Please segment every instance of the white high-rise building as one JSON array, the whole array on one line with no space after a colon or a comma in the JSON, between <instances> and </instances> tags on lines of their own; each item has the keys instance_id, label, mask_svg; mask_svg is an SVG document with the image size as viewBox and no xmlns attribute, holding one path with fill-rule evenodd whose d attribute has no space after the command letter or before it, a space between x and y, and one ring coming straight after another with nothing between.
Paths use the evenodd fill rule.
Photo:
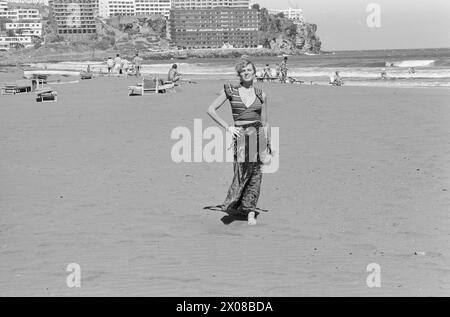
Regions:
<instances>
[{"instance_id":1,"label":"white high-rise building","mask_svg":"<svg viewBox=\"0 0 450 317\"><path fill-rule=\"evenodd\" d=\"M5 26L6 30L11 30L15 32L15 34L22 36L34 36L41 37L42 35L42 23L38 22L39 23L21 22L14 22L12 23L5 23Z\"/></svg>"},{"instance_id":2,"label":"white high-rise building","mask_svg":"<svg viewBox=\"0 0 450 317\"><path fill-rule=\"evenodd\" d=\"M269 10L269 13L272 14L277 15L275 14L283 13L285 17L293 21L295 23L293 24L302 25L304 24L304 20L303 11L302 9L298 9L288 8L290 9L273 10Z\"/></svg>"},{"instance_id":3,"label":"white high-rise building","mask_svg":"<svg viewBox=\"0 0 450 317\"><path fill-rule=\"evenodd\" d=\"M128 16L141 15L160 14L166 17L168 17L170 13L171 5L171 0L98 0L99 16L104 18L108 18L112 16Z\"/></svg>"},{"instance_id":4,"label":"white high-rise building","mask_svg":"<svg viewBox=\"0 0 450 317\"><path fill-rule=\"evenodd\" d=\"M41 20L41 16L39 10L35 9L9 9L8 5L6 1L0 1L0 18L13 20L11 21L15 22L22 21L22 20L31 21L36 21L36 22Z\"/></svg>"},{"instance_id":5,"label":"white high-rise building","mask_svg":"<svg viewBox=\"0 0 450 317\"><path fill-rule=\"evenodd\" d=\"M113 16L133 16L136 14L135 7L135 0L99 0L98 6L99 10L99 16L106 18Z\"/></svg>"},{"instance_id":6,"label":"white high-rise building","mask_svg":"<svg viewBox=\"0 0 450 317\"><path fill-rule=\"evenodd\" d=\"M168 18L170 14L170 9L205 9L217 7L250 8L250 0L98 0L98 6L99 16L105 18L118 15L126 16L141 15L160 14Z\"/></svg>"},{"instance_id":7,"label":"white high-rise building","mask_svg":"<svg viewBox=\"0 0 450 317\"><path fill-rule=\"evenodd\" d=\"M16 3L29 4L35 4L48 5L48 0L6 0L6 2Z\"/></svg>"},{"instance_id":8,"label":"white high-rise building","mask_svg":"<svg viewBox=\"0 0 450 317\"><path fill-rule=\"evenodd\" d=\"M172 0L172 8L187 9L204 9L216 7L222 7L245 8L249 8L250 0Z\"/></svg>"},{"instance_id":9,"label":"white high-rise building","mask_svg":"<svg viewBox=\"0 0 450 317\"><path fill-rule=\"evenodd\" d=\"M140 15L159 14L164 16L168 18L170 14L170 10L172 5L172 0L135 0L136 6L136 15Z\"/></svg>"},{"instance_id":10,"label":"white high-rise building","mask_svg":"<svg viewBox=\"0 0 450 317\"><path fill-rule=\"evenodd\" d=\"M95 8L96 4L95 1L89 0L49 0L49 20L52 25L56 27L56 31L59 36L70 38L90 38L97 33L95 19Z\"/></svg>"},{"instance_id":11,"label":"white high-rise building","mask_svg":"<svg viewBox=\"0 0 450 317\"><path fill-rule=\"evenodd\" d=\"M31 36L15 36L11 37L7 36L0 36L0 51L6 51L13 47L17 46L15 45L20 45L25 47L29 47L33 45L33 44Z\"/></svg>"}]
</instances>

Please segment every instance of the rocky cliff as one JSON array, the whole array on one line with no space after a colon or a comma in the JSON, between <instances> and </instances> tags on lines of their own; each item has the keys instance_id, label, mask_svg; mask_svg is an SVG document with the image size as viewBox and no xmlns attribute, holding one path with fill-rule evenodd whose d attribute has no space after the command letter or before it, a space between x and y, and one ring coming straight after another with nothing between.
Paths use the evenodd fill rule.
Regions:
<instances>
[{"instance_id":1,"label":"rocky cliff","mask_svg":"<svg viewBox=\"0 0 450 317\"><path fill-rule=\"evenodd\" d=\"M293 21L286 18L281 14L277 15L269 14L266 8L253 7L260 12L260 19L259 34L260 44L267 48L276 49L299 50L305 52L317 53L320 52L321 46L321 42L317 34L317 25L310 23L304 23L300 25L296 25Z\"/></svg>"}]
</instances>

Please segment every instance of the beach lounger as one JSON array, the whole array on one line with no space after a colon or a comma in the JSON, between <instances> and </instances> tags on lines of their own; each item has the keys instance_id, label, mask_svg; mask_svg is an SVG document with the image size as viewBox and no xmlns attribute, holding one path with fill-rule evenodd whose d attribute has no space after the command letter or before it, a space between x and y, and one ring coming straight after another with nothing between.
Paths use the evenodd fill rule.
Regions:
<instances>
[{"instance_id":1,"label":"beach lounger","mask_svg":"<svg viewBox=\"0 0 450 317\"><path fill-rule=\"evenodd\" d=\"M38 77L31 79L32 89L34 91L35 91L43 88L45 83L47 83L46 78L44 79Z\"/></svg>"},{"instance_id":2,"label":"beach lounger","mask_svg":"<svg viewBox=\"0 0 450 317\"><path fill-rule=\"evenodd\" d=\"M19 81L15 81L17 82L15 83L6 84L3 88L2 86L2 94L10 94L27 93L32 91L32 82L28 80L25 81L23 80Z\"/></svg>"},{"instance_id":3,"label":"beach lounger","mask_svg":"<svg viewBox=\"0 0 450 317\"><path fill-rule=\"evenodd\" d=\"M174 87L179 86L183 85L182 84L182 81L180 80L175 82L169 81L164 81L163 84L166 85L174 85Z\"/></svg>"},{"instance_id":4,"label":"beach lounger","mask_svg":"<svg viewBox=\"0 0 450 317\"><path fill-rule=\"evenodd\" d=\"M272 82L277 81L280 79L277 77L257 77L257 81L264 82Z\"/></svg>"},{"instance_id":5,"label":"beach lounger","mask_svg":"<svg viewBox=\"0 0 450 317\"><path fill-rule=\"evenodd\" d=\"M164 93L168 91L169 90L174 89L175 85L172 83L167 83L167 84L161 81L160 79L156 78L143 78L143 82L135 86L129 86L129 91L128 95L131 96L138 95L153 94Z\"/></svg>"},{"instance_id":6,"label":"beach lounger","mask_svg":"<svg viewBox=\"0 0 450 317\"><path fill-rule=\"evenodd\" d=\"M293 77L289 77L288 79L289 83L296 84L302 84L305 82L303 81Z\"/></svg>"},{"instance_id":7,"label":"beach lounger","mask_svg":"<svg viewBox=\"0 0 450 317\"><path fill-rule=\"evenodd\" d=\"M57 100L57 92L52 89L53 88L48 87L47 88L43 88L39 90L36 91L37 96L36 101L39 102L56 102Z\"/></svg>"}]
</instances>

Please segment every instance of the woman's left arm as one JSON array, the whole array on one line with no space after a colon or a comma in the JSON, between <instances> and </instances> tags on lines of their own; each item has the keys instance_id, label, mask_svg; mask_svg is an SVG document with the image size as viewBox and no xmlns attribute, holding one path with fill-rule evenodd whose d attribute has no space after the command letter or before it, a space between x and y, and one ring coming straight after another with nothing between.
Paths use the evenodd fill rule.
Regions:
<instances>
[{"instance_id":1,"label":"woman's left arm","mask_svg":"<svg viewBox=\"0 0 450 317\"><path fill-rule=\"evenodd\" d=\"M269 133L268 135L270 128L269 130L268 116L268 112L267 108L268 108L267 100L267 96L264 91L262 94L263 100L262 109L261 122L263 126L265 135L267 137L269 137Z\"/></svg>"}]
</instances>

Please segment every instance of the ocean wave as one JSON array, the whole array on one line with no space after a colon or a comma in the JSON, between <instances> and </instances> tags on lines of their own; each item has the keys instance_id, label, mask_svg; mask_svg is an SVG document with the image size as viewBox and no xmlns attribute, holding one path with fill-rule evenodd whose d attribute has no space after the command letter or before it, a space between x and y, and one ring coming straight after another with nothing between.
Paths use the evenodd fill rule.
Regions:
<instances>
[{"instance_id":1,"label":"ocean wave","mask_svg":"<svg viewBox=\"0 0 450 317\"><path fill-rule=\"evenodd\" d=\"M346 78L363 78L368 79L381 78L381 72L384 68L372 67L354 68L350 67L336 68L329 68L321 67L319 68L313 67L311 68L291 68L289 71L289 76L296 77L329 77L333 75L335 71L339 71L341 77ZM450 78L450 68L432 68L416 70L415 74L410 74L407 70L399 68L391 68L387 70L387 78L408 79L433 78L438 79Z\"/></svg>"},{"instance_id":2,"label":"ocean wave","mask_svg":"<svg viewBox=\"0 0 450 317\"><path fill-rule=\"evenodd\" d=\"M429 67L433 66L436 61L434 60L406 60L402 61L387 61L384 66L391 67Z\"/></svg>"}]
</instances>

